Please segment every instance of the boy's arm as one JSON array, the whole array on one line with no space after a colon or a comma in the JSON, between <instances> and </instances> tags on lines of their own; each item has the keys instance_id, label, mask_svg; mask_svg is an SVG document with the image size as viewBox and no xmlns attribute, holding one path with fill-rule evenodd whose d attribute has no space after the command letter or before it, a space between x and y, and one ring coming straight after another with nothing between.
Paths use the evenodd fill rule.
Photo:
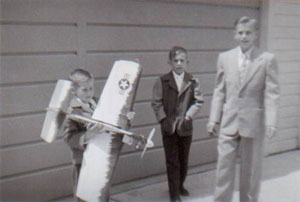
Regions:
<instances>
[{"instance_id":1,"label":"boy's arm","mask_svg":"<svg viewBox=\"0 0 300 202\"><path fill-rule=\"evenodd\" d=\"M197 78L193 78L194 92L193 102L194 104L190 106L186 113L186 117L190 117L188 118L193 119L200 110L204 102L203 94L202 93L200 88L200 84Z\"/></svg>"},{"instance_id":2,"label":"boy's arm","mask_svg":"<svg viewBox=\"0 0 300 202\"><path fill-rule=\"evenodd\" d=\"M222 54L219 54L218 60L217 63L217 68L216 83L215 88L213 93L213 97L211 103L210 114L209 119L209 123L215 124L220 122L221 120L221 115L223 110L223 106L225 101L226 90L225 79L225 74L222 59Z\"/></svg>"},{"instance_id":3,"label":"boy's arm","mask_svg":"<svg viewBox=\"0 0 300 202\"><path fill-rule=\"evenodd\" d=\"M86 130L83 124L77 122L70 119L66 119L64 126L64 141L73 149L83 149L82 146L81 144L80 146L80 139L86 132ZM73 111L72 109L72 113L79 114L80 114L80 110L78 110L74 109Z\"/></svg>"},{"instance_id":4,"label":"boy's arm","mask_svg":"<svg viewBox=\"0 0 300 202\"><path fill-rule=\"evenodd\" d=\"M166 118L166 113L164 111L163 107L162 86L161 80L162 79L158 78L153 88L153 91L151 105L154 111L157 121L160 122L165 118Z\"/></svg>"}]
</instances>

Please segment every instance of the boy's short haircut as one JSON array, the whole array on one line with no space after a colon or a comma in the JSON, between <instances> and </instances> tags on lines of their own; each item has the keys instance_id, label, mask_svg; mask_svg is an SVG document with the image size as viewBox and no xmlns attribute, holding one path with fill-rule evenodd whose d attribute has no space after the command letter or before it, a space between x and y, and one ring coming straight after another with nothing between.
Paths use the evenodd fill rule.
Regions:
<instances>
[{"instance_id":1,"label":"boy's short haircut","mask_svg":"<svg viewBox=\"0 0 300 202\"><path fill-rule=\"evenodd\" d=\"M74 70L69 74L69 78L72 82L73 87L76 88L78 87L79 83L83 82L87 82L91 80L93 80L93 75L87 71L83 69L79 68Z\"/></svg>"},{"instance_id":2,"label":"boy's short haircut","mask_svg":"<svg viewBox=\"0 0 300 202\"><path fill-rule=\"evenodd\" d=\"M234 25L235 27L236 28L238 24L246 24L250 23L248 24L253 24L253 25L256 31L258 29L257 24L257 20L253 18L247 16L243 16L239 18L235 21Z\"/></svg>"},{"instance_id":3,"label":"boy's short haircut","mask_svg":"<svg viewBox=\"0 0 300 202\"><path fill-rule=\"evenodd\" d=\"M171 61L177 54L181 53L185 53L186 57L187 55L187 50L185 48L178 46L174 46L169 52L169 60Z\"/></svg>"}]
</instances>

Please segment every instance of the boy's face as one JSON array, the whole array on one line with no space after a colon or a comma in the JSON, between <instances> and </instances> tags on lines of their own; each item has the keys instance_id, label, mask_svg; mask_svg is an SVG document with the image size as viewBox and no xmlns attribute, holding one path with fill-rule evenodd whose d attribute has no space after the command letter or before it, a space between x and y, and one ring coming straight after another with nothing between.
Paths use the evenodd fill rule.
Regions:
<instances>
[{"instance_id":1,"label":"boy's face","mask_svg":"<svg viewBox=\"0 0 300 202\"><path fill-rule=\"evenodd\" d=\"M94 95L94 84L93 80L91 80L84 82L80 82L76 90L75 91L76 96L83 102L86 103L90 102L90 101Z\"/></svg>"},{"instance_id":2,"label":"boy's face","mask_svg":"<svg viewBox=\"0 0 300 202\"><path fill-rule=\"evenodd\" d=\"M235 39L239 44L239 45L244 53L245 52L251 48L253 46L254 46L255 41L257 38L257 32L255 29L255 28L254 24L248 23L245 24L239 24L237 25L234 33L234 37Z\"/></svg>"},{"instance_id":3,"label":"boy's face","mask_svg":"<svg viewBox=\"0 0 300 202\"><path fill-rule=\"evenodd\" d=\"M171 67L172 65L172 70L178 75L182 74L185 70L187 67L187 63L188 63L187 59L187 55L183 52L180 52L178 53L174 56L170 62Z\"/></svg>"}]
</instances>

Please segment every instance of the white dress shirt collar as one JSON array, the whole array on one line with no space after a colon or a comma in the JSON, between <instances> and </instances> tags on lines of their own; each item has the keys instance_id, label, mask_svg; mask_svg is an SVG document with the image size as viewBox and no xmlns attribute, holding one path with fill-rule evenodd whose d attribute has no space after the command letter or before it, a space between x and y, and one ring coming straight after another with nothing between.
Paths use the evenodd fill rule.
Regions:
<instances>
[{"instance_id":1,"label":"white dress shirt collar","mask_svg":"<svg viewBox=\"0 0 300 202\"><path fill-rule=\"evenodd\" d=\"M177 87L178 91L180 91L184 77L184 73L185 75L184 71L183 73L179 75L177 74L173 71L172 71Z\"/></svg>"}]
</instances>

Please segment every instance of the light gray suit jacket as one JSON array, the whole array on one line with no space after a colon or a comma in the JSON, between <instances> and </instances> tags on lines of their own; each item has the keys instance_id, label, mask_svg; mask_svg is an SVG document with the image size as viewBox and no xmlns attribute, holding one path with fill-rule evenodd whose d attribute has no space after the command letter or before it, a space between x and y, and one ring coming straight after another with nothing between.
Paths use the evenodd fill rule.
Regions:
<instances>
[{"instance_id":1,"label":"light gray suit jacket","mask_svg":"<svg viewBox=\"0 0 300 202\"><path fill-rule=\"evenodd\" d=\"M224 134L232 135L238 132L244 137L254 137L257 135L264 135L264 130L266 126L271 126L276 127L279 101L278 67L274 55L267 52L263 52L256 48L252 51L250 64L247 70L243 83L240 83L240 79L238 63L238 59L239 47L220 53L217 65L217 71L216 86L214 90L209 121L218 123L221 122L220 132Z\"/></svg>"}]
</instances>

